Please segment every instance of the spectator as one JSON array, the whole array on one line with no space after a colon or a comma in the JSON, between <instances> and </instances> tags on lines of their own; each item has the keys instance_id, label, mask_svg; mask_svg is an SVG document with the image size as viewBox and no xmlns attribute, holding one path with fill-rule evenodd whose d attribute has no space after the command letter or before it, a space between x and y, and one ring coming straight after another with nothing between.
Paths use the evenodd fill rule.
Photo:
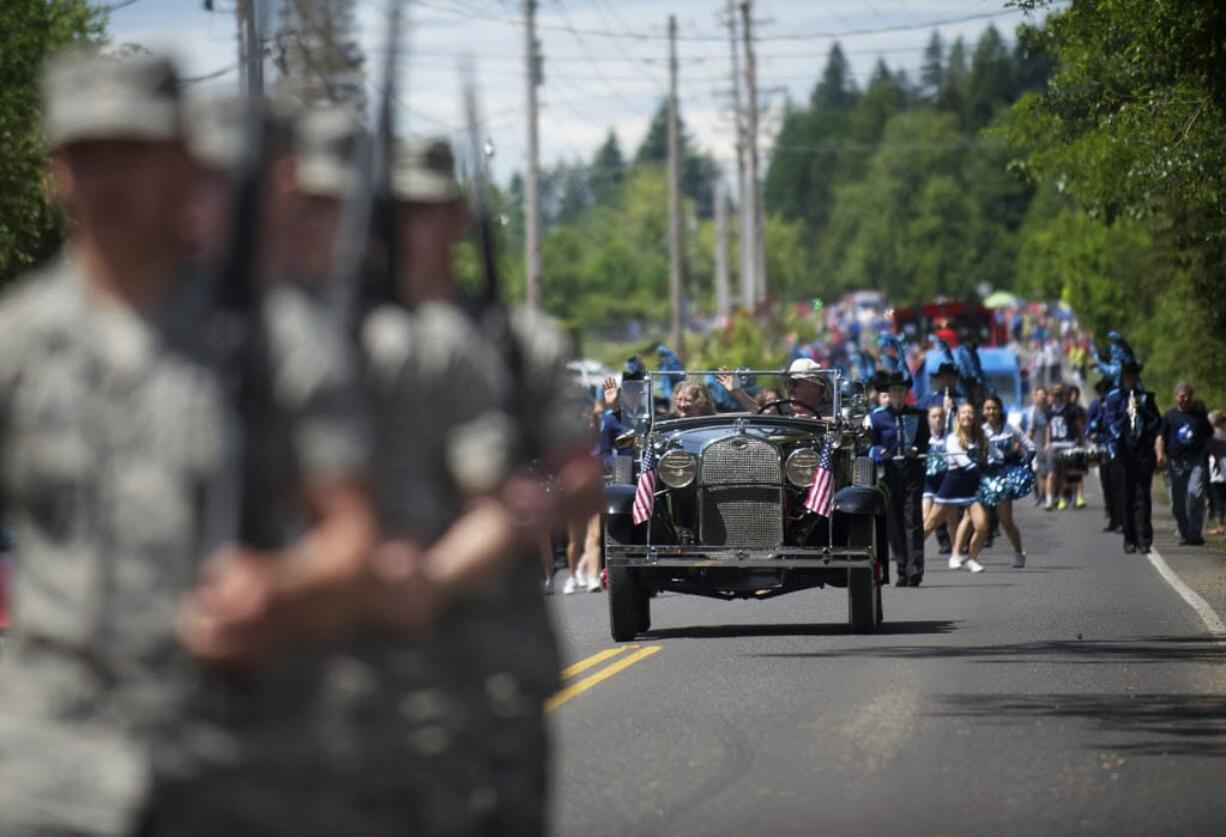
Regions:
<instances>
[{"instance_id":1,"label":"spectator","mask_svg":"<svg viewBox=\"0 0 1226 837\"><path fill-rule=\"evenodd\" d=\"M1214 432L1203 409L1193 403L1194 391L1190 384L1182 382L1174 389L1175 406L1163 416L1161 429L1155 443L1157 471L1166 471L1166 481L1170 495L1172 512L1181 536L1180 545L1203 545L1202 530L1209 448Z\"/></svg>"},{"instance_id":2,"label":"spectator","mask_svg":"<svg viewBox=\"0 0 1226 837\"><path fill-rule=\"evenodd\" d=\"M1210 502L1209 523L1217 523L1208 533L1212 535L1226 535L1226 410L1219 410L1212 414L1212 424L1214 428L1214 434L1210 444L1211 463L1210 472Z\"/></svg>"},{"instance_id":3,"label":"spectator","mask_svg":"<svg viewBox=\"0 0 1226 837\"><path fill-rule=\"evenodd\" d=\"M1034 400L1030 409L1023 417L1023 429L1039 451L1035 460L1036 482L1035 501L1038 506L1046 503L1047 495L1048 458L1046 447L1046 434L1048 418L1048 390L1039 386L1034 392Z\"/></svg>"}]
</instances>

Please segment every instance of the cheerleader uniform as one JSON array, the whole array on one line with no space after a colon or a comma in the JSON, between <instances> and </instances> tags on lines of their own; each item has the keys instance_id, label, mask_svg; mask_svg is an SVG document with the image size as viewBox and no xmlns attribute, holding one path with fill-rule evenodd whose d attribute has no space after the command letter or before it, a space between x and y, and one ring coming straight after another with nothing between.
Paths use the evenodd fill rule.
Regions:
<instances>
[{"instance_id":1,"label":"cheerleader uniform","mask_svg":"<svg viewBox=\"0 0 1226 837\"><path fill-rule=\"evenodd\" d=\"M947 470L945 437L930 438L923 491L923 499L935 499L938 493Z\"/></svg>"},{"instance_id":2,"label":"cheerleader uniform","mask_svg":"<svg viewBox=\"0 0 1226 837\"><path fill-rule=\"evenodd\" d=\"M938 505L969 506L977 502L980 482L982 476L978 451L972 456L963 447L956 433L951 433L945 440L947 469L934 499Z\"/></svg>"},{"instance_id":3,"label":"cheerleader uniform","mask_svg":"<svg viewBox=\"0 0 1226 837\"><path fill-rule=\"evenodd\" d=\"M1035 447L1028 437L1015 427L1005 422L998 432L985 423L983 431L988 443L986 461L981 478L977 498L984 506L993 507L1002 502L1009 502L1029 495L1034 488L1034 473L1029 464L1035 455ZM1020 455L1013 449L1016 441L1021 447Z\"/></svg>"}]
</instances>

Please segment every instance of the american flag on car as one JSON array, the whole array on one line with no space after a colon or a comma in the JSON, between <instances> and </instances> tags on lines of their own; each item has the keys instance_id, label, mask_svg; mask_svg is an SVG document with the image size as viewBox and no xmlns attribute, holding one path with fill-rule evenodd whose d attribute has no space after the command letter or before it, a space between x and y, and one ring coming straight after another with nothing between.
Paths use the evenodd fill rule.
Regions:
<instances>
[{"instance_id":1,"label":"american flag on car","mask_svg":"<svg viewBox=\"0 0 1226 837\"><path fill-rule=\"evenodd\" d=\"M650 519L653 512L656 481L656 458L653 445L648 442L644 444L640 468L640 475L637 483L632 512L632 520L635 525L639 525Z\"/></svg>"},{"instance_id":2,"label":"american flag on car","mask_svg":"<svg viewBox=\"0 0 1226 837\"><path fill-rule=\"evenodd\" d=\"M803 507L809 511L825 517L830 517L833 510L834 497L833 450L831 439L827 438L822 441L818 456L818 462L814 472L813 482L803 501Z\"/></svg>"}]
</instances>

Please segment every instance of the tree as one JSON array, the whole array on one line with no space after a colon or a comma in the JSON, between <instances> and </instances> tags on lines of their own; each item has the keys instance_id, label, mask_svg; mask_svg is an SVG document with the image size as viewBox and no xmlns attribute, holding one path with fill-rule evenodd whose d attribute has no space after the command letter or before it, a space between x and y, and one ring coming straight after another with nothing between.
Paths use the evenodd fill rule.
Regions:
<instances>
[{"instance_id":1,"label":"tree","mask_svg":"<svg viewBox=\"0 0 1226 837\"><path fill-rule=\"evenodd\" d=\"M1173 0L1157 3L1134 0L1088 0L1048 14L1042 43L1056 61L1049 86L1021 98L1005 131L1019 157L1018 166L1038 180L1052 184L1076 202L1088 218L1109 228L1141 222L1150 237L1160 284L1128 294L1126 308L1117 316L1138 322L1137 350L1168 358L1147 371L1147 381L1168 384L1177 376L1196 377L1206 397L1226 398L1226 306L1212 304L1226 281L1226 68L1222 59L1226 7L1211 0Z\"/></svg>"},{"instance_id":2,"label":"tree","mask_svg":"<svg viewBox=\"0 0 1226 837\"><path fill-rule=\"evenodd\" d=\"M594 156L590 171L590 183L594 200L599 204L609 204L618 193L624 181L626 173L626 166L616 133L610 128L606 139Z\"/></svg>"},{"instance_id":3,"label":"tree","mask_svg":"<svg viewBox=\"0 0 1226 837\"><path fill-rule=\"evenodd\" d=\"M47 152L41 136L41 108L37 80L40 69L49 55L70 44L105 44L106 13L82 0L9 0L0 19L0 107L0 135L3 139L4 154L0 156L0 284L6 283L28 267L49 257L58 247L62 236L61 219L49 202L43 175Z\"/></svg>"},{"instance_id":4,"label":"tree","mask_svg":"<svg viewBox=\"0 0 1226 837\"><path fill-rule=\"evenodd\" d=\"M923 54L923 63L920 70L920 97L927 102L935 102L943 85L945 76L944 59L944 43L939 32L934 30L926 47Z\"/></svg>"},{"instance_id":5,"label":"tree","mask_svg":"<svg viewBox=\"0 0 1226 837\"><path fill-rule=\"evenodd\" d=\"M981 36L972 58L964 114L965 123L969 130L976 131L989 123L999 108L1012 102L1015 97L1015 86L1012 56L995 27L990 25Z\"/></svg>"},{"instance_id":6,"label":"tree","mask_svg":"<svg viewBox=\"0 0 1226 837\"><path fill-rule=\"evenodd\" d=\"M275 62L280 74L278 84L282 91L308 108L322 104L340 104L350 106L360 113L365 112L364 56L355 38L354 27L355 3L351 0L283 0L280 11L281 31L278 36L278 53Z\"/></svg>"},{"instance_id":7,"label":"tree","mask_svg":"<svg viewBox=\"0 0 1226 837\"><path fill-rule=\"evenodd\" d=\"M961 120L965 112L969 90L969 74L966 63L965 46L960 36L955 41L949 53L942 85L937 95L936 105L939 110L956 115Z\"/></svg>"},{"instance_id":8,"label":"tree","mask_svg":"<svg viewBox=\"0 0 1226 837\"><path fill-rule=\"evenodd\" d=\"M714 184L719 175L719 165L707 154L694 150L685 127L684 119L678 114L679 151L681 166L679 177L682 194L696 201L700 218L711 218L714 211ZM666 99L661 102L649 125L648 131L635 156L636 164L666 164L668 159L668 103Z\"/></svg>"},{"instance_id":9,"label":"tree","mask_svg":"<svg viewBox=\"0 0 1226 837\"><path fill-rule=\"evenodd\" d=\"M858 93L850 66L840 44L836 41L831 48L821 79L815 87L811 97L811 106L813 110L844 111L850 109L855 103Z\"/></svg>"}]
</instances>

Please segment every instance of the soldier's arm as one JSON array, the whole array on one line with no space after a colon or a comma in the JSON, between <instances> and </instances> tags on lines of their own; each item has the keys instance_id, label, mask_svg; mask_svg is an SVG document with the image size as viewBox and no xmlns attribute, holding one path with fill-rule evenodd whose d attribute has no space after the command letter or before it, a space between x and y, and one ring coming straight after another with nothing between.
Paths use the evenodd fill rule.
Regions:
<instances>
[{"instance_id":1,"label":"soldier's arm","mask_svg":"<svg viewBox=\"0 0 1226 837\"><path fill-rule=\"evenodd\" d=\"M243 548L231 549L211 561L198 588L184 607L182 636L188 649L200 659L220 665L253 665L295 643L331 641L354 629L363 617L363 599L369 590L369 554L375 542L376 525L365 484L369 440L351 350L331 323L302 297L271 294L268 312L274 398L283 422L276 428L289 436L297 483L287 489L296 492L307 517L308 530L278 554L270 555Z\"/></svg>"}]
</instances>

